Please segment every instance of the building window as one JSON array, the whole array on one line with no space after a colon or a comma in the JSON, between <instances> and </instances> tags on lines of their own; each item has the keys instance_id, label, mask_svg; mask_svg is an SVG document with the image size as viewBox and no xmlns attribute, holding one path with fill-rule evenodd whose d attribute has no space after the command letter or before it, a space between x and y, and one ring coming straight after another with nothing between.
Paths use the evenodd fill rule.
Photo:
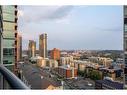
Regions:
<instances>
[{"instance_id":1,"label":"building window","mask_svg":"<svg viewBox=\"0 0 127 95\"><path fill-rule=\"evenodd\" d=\"M127 18L124 18L124 24L127 24Z\"/></svg>"},{"instance_id":2,"label":"building window","mask_svg":"<svg viewBox=\"0 0 127 95\"><path fill-rule=\"evenodd\" d=\"M3 38L15 38L15 33L12 31L4 31L3 34Z\"/></svg>"},{"instance_id":3,"label":"building window","mask_svg":"<svg viewBox=\"0 0 127 95\"><path fill-rule=\"evenodd\" d=\"M126 52L127 50L127 39L124 39L124 46Z\"/></svg>"},{"instance_id":4,"label":"building window","mask_svg":"<svg viewBox=\"0 0 127 95\"><path fill-rule=\"evenodd\" d=\"M5 60L4 59L3 64L12 64L12 62L7 61L9 60Z\"/></svg>"},{"instance_id":5,"label":"building window","mask_svg":"<svg viewBox=\"0 0 127 95\"><path fill-rule=\"evenodd\" d=\"M15 29L14 25L15 27L15 23L5 22L3 22L3 28L4 32L5 30L9 31L10 30L14 31Z\"/></svg>"},{"instance_id":6,"label":"building window","mask_svg":"<svg viewBox=\"0 0 127 95\"><path fill-rule=\"evenodd\" d=\"M9 21L13 21L14 23L15 19L15 15L14 14L4 13L3 14L3 20Z\"/></svg>"},{"instance_id":7,"label":"building window","mask_svg":"<svg viewBox=\"0 0 127 95\"><path fill-rule=\"evenodd\" d=\"M6 48L6 47L9 48L14 48L15 46L15 40L5 39L3 41L3 47Z\"/></svg>"},{"instance_id":8,"label":"building window","mask_svg":"<svg viewBox=\"0 0 127 95\"><path fill-rule=\"evenodd\" d=\"M4 48L3 51L3 55L10 55L8 56L14 55L14 49L10 48Z\"/></svg>"},{"instance_id":9,"label":"building window","mask_svg":"<svg viewBox=\"0 0 127 95\"><path fill-rule=\"evenodd\" d=\"M127 32L127 24L125 24L124 29L125 32Z\"/></svg>"},{"instance_id":10,"label":"building window","mask_svg":"<svg viewBox=\"0 0 127 95\"><path fill-rule=\"evenodd\" d=\"M15 11L14 12L15 8L14 6L9 6L11 5L7 6L9 5L5 6L2 6L3 13L4 12L14 14L16 13L14 13Z\"/></svg>"},{"instance_id":11,"label":"building window","mask_svg":"<svg viewBox=\"0 0 127 95\"><path fill-rule=\"evenodd\" d=\"M127 67L127 54L125 54L125 64Z\"/></svg>"}]
</instances>

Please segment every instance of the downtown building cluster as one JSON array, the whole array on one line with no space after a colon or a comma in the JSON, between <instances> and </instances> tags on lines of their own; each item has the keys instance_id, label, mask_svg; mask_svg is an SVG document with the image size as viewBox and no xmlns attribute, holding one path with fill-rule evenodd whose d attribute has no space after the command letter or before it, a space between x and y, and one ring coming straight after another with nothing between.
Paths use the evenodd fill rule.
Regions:
<instances>
[{"instance_id":1,"label":"downtown building cluster","mask_svg":"<svg viewBox=\"0 0 127 95\"><path fill-rule=\"evenodd\" d=\"M29 40L31 41L29 41L28 52L28 57L30 58L31 62L35 63L38 66L42 68L53 68L56 73L60 76L68 79L77 77L77 69L73 67L69 67L69 64L61 64L61 54L59 49L55 48L49 51L51 52L48 55L47 44L47 35L45 32L43 35L42 33L39 37L39 52L37 56L36 51L36 42L34 41Z\"/></svg>"},{"instance_id":2,"label":"downtown building cluster","mask_svg":"<svg viewBox=\"0 0 127 95\"><path fill-rule=\"evenodd\" d=\"M47 52L47 39L44 39L46 38L42 36L46 34L41 34L42 38L39 39L39 47L38 54L36 54L36 50L33 50L37 47L35 47L36 45L34 41L30 41L34 43L29 50L28 49L28 54L30 54L29 52L30 52L34 51L31 54L36 55L38 55L34 57L30 56L31 62L40 67L44 69L48 69L56 75L57 75L63 79L67 79L71 80L76 79L80 76L85 77L87 77L95 81L95 88L100 89L104 89L103 86L99 86L98 88L98 85L102 85L106 81L107 84L107 80L113 84L113 85L110 85L110 89L124 89L123 88L122 80L116 80L118 79L122 76L123 68L123 59L120 58L116 59L116 63L114 67L113 64L113 62L114 60L108 57L100 57L97 55L94 56L93 54L94 50L93 52L88 52L86 51L82 53L81 51L75 51L77 52L69 51L61 51L60 53L60 50L55 48L52 51L51 49L49 54L48 55ZM87 57L87 58L82 59L84 53L89 53ZM117 88L116 86L117 85L118 85L121 86ZM106 53L106 54L103 55L111 55ZM39 53L42 52L42 55ZM46 55L47 54L47 57L45 57ZM108 87L107 85L105 88ZM114 84L115 84L116 84L115 87ZM115 82L118 81L120 82ZM33 48L34 46L35 48ZM46 51L44 51L45 49ZM90 53L90 57L89 55Z\"/></svg>"},{"instance_id":3,"label":"downtown building cluster","mask_svg":"<svg viewBox=\"0 0 127 95\"><path fill-rule=\"evenodd\" d=\"M97 54L92 51L85 52L85 51L63 51L63 52L56 48L52 49L53 50L48 51L47 46L47 34L45 33L39 35L39 49L37 54L36 42L32 40L29 40L28 49L28 57L29 63L31 63L39 68L41 68L42 72L41 71L42 76L41 76L43 84L42 87L44 89L63 89L63 81L67 84L68 82L63 80L69 80L69 81L74 80L76 84L76 80L80 77L89 78L95 82L95 88L98 89L121 89L126 88L127 80L127 65L126 67L127 61L127 12L127 8L125 5L124 8L124 61L123 58L117 58L115 62L115 66L114 67L113 62L114 61L112 58L96 56ZM7 68L16 75L18 76L19 74L18 62L22 60L22 39L21 35L19 35L18 31L18 27L17 23L18 19L17 12L18 14L17 6L0 6L0 64L4 65ZM0 89L4 89L9 87L5 79L0 74ZM20 76L21 80L23 80L27 83L24 74L23 70ZM82 52L84 52L83 56ZM24 62L25 64L25 60L23 60ZM35 73L37 73L36 70ZM90 56L85 56L88 55ZM56 78L55 80L53 79ZM84 83L83 81L82 84Z\"/></svg>"},{"instance_id":4,"label":"downtown building cluster","mask_svg":"<svg viewBox=\"0 0 127 95\"><path fill-rule=\"evenodd\" d=\"M95 88L98 89L123 89L123 76L124 62L122 58L117 58L115 62L115 65L113 65L114 60L112 58L108 57L101 57L101 55L103 56L108 56L112 54L110 53L104 53L104 55L101 54L101 52L99 56L96 51L69 51L63 50L65 51L61 51L58 49L54 48L54 49L49 51L49 53L48 54L47 45L47 34L44 33L39 36L39 49L37 54L36 51L36 42L34 41L29 41L28 55L31 62L40 67L44 69L48 69L52 72L59 77L63 79L76 79L80 76L89 78L95 81ZM112 83L112 85L108 85L108 83ZM110 86L109 88L107 87Z\"/></svg>"}]
</instances>

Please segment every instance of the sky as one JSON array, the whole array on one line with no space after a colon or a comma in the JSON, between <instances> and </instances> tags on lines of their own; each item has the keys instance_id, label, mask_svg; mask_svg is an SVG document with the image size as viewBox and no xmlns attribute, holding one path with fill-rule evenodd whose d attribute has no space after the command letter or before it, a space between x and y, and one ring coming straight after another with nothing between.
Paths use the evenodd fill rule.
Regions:
<instances>
[{"instance_id":1,"label":"sky","mask_svg":"<svg viewBox=\"0 0 127 95\"><path fill-rule=\"evenodd\" d=\"M18 30L22 36L23 40L23 49L27 49L28 47L28 41L31 40L35 40L36 42L37 49L38 49L39 35L43 33L47 33L48 37L48 49L58 48L62 50L62 49L67 50L78 50L82 49L87 50L122 50L123 48L123 7L121 6L99 6L101 5L95 6L92 5L72 6L32 6L28 5L30 6L19 6L19 15L18 26Z\"/></svg>"}]
</instances>

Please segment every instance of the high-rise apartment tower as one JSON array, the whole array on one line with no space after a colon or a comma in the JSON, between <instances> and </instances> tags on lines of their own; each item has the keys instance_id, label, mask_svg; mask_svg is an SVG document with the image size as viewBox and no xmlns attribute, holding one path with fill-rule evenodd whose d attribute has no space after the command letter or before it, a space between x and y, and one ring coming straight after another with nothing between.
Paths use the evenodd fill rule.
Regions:
<instances>
[{"instance_id":1,"label":"high-rise apartment tower","mask_svg":"<svg viewBox=\"0 0 127 95\"><path fill-rule=\"evenodd\" d=\"M28 53L29 58L37 56L36 55L36 42L32 40L29 40Z\"/></svg>"},{"instance_id":2,"label":"high-rise apartment tower","mask_svg":"<svg viewBox=\"0 0 127 95\"><path fill-rule=\"evenodd\" d=\"M43 35L42 33L39 37L39 55L44 58L47 58L47 34L45 32Z\"/></svg>"},{"instance_id":3,"label":"high-rise apartment tower","mask_svg":"<svg viewBox=\"0 0 127 95\"><path fill-rule=\"evenodd\" d=\"M1 5L2 12L1 17L2 15L2 21L3 35L3 39L2 43L3 49L3 62L4 66L5 66L9 69L13 71L14 69L14 65L15 67L16 60L15 60L17 56L16 53L17 47L15 47L15 46L17 42L16 41L17 37L16 39L17 35L16 37L17 33L17 22L18 18L17 15L18 9L17 11L17 6L11 5L6 5L8 6L3 5L2 7Z\"/></svg>"}]
</instances>

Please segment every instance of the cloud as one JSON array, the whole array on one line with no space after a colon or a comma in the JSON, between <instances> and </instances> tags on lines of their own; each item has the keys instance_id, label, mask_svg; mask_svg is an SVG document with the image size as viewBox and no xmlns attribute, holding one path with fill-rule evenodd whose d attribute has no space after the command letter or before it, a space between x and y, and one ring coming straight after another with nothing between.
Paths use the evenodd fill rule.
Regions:
<instances>
[{"instance_id":1,"label":"cloud","mask_svg":"<svg viewBox=\"0 0 127 95\"><path fill-rule=\"evenodd\" d=\"M72 6L63 6L61 7L60 7L56 10L50 15L49 15L48 19L60 19L66 17L70 12L72 8Z\"/></svg>"},{"instance_id":2,"label":"cloud","mask_svg":"<svg viewBox=\"0 0 127 95\"><path fill-rule=\"evenodd\" d=\"M120 25L116 25L118 26L114 25L113 27L113 24L111 28L111 26L101 27L95 27L95 29L101 32L103 31L104 32L122 32L123 30L123 25L122 24Z\"/></svg>"},{"instance_id":3,"label":"cloud","mask_svg":"<svg viewBox=\"0 0 127 95\"><path fill-rule=\"evenodd\" d=\"M66 18L69 14L73 8L73 6L42 6L44 7L40 6L20 6L19 9L21 13L22 17L20 19L24 20L26 22L37 22L35 23L39 22L43 21L42 22L46 20L57 20Z\"/></svg>"},{"instance_id":4,"label":"cloud","mask_svg":"<svg viewBox=\"0 0 127 95\"><path fill-rule=\"evenodd\" d=\"M55 47L57 48L66 49L121 49L122 47L122 42L121 44L122 38L122 23L121 16L122 12L123 11L112 8L109 10L107 6L103 8L106 10L99 11L104 7L97 7L99 8L89 6L90 10L86 10L86 7L82 6L72 7L74 6L19 6L20 13L19 16L19 23L18 28L21 33L22 33L23 39L23 49L27 49L28 45L28 40L34 40L37 42L37 46L38 48L39 39L39 35L45 32L48 34L48 48L51 49Z\"/></svg>"}]
</instances>

